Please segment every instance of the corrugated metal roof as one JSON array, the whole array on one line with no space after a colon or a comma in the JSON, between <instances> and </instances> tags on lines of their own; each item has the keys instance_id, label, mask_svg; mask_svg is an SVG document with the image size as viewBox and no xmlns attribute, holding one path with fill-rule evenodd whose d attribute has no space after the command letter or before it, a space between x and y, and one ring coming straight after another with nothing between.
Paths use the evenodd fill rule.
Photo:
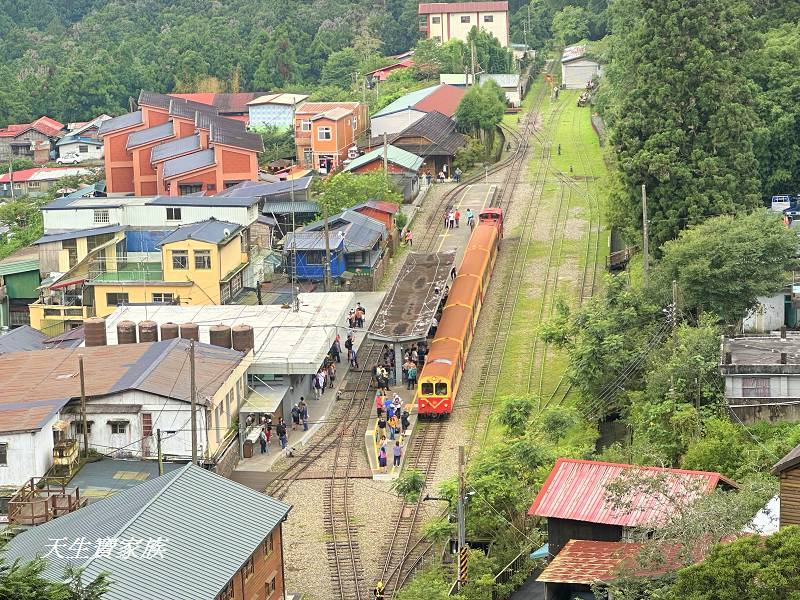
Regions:
<instances>
[{"instance_id":1,"label":"corrugated metal roof","mask_svg":"<svg viewBox=\"0 0 800 600\"><path fill-rule=\"evenodd\" d=\"M186 153L196 151L201 148L200 135L192 135L163 143L154 147L151 152L151 162L155 163L163 160L167 160Z\"/></svg>"},{"instance_id":2,"label":"corrugated metal roof","mask_svg":"<svg viewBox=\"0 0 800 600\"><path fill-rule=\"evenodd\" d=\"M487 80L491 80L498 84L502 88L518 88L520 78L519 74L511 73L509 74L481 74L478 79L482 83Z\"/></svg>"},{"instance_id":3,"label":"corrugated metal roof","mask_svg":"<svg viewBox=\"0 0 800 600\"><path fill-rule=\"evenodd\" d=\"M664 561L656 565L652 564L640 565L638 559L643 547L642 543L624 542L611 542L587 540L569 540L559 553L537 578L539 582L590 585L600 582L607 582L626 576L643 577L661 575L686 565L678 558L680 546L673 544L665 545L661 550Z\"/></svg>"},{"instance_id":4,"label":"corrugated metal roof","mask_svg":"<svg viewBox=\"0 0 800 600\"><path fill-rule=\"evenodd\" d=\"M387 150L387 161L416 173L424 162L424 158L392 145L388 145ZM353 160L345 167L344 171L352 171L361 167L377 159L382 161L383 157L383 147L373 150Z\"/></svg>"},{"instance_id":5,"label":"corrugated metal roof","mask_svg":"<svg viewBox=\"0 0 800 600\"><path fill-rule=\"evenodd\" d=\"M134 111L136 112L129 113L104 121L100 126L98 130L98 135L102 136L103 135L137 125L143 124L143 117L141 111Z\"/></svg>"},{"instance_id":6,"label":"corrugated metal roof","mask_svg":"<svg viewBox=\"0 0 800 600\"><path fill-rule=\"evenodd\" d=\"M413 91L398 98L374 114L373 118L393 113L407 109L414 106L434 92L441 86L435 85L419 90Z\"/></svg>"},{"instance_id":7,"label":"corrugated metal roof","mask_svg":"<svg viewBox=\"0 0 800 600\"><path fill-rule=\"evenodd\" d=\"M399 206L396 204L391 202L374 200L369 200L361 204L352 207L352 210L357 211L362 208L370 208L390 214L395 215L399 210Z\"/></svg>"},{"instance_id":8,"label":"corrugated metal roof","mask_svg":"<svg viewBox=\"0 0 800 600\"><path fill-rule=\"evenodd\" d=\"M306 102L297 107L295 115L314 114L321 113L337 107L353 110L359 106L360 102Z\"/></svg>"},{"instance_id":9,"label":"corrugated metal roof","mask_svg":"<svg viewBox=\"0 0 800 600\"><path fill-rule=\"evenodd\" d=\"M198 129L210 130L212 124L215 129L222 129L237 133L245 133L247 132L245 123L236 119L219 116L213 113L199 111L194 115L195 125Z\"/></svg>"},{"instance_id":10,"label":"corrugated metal roof","mask_svg":"<svg viewBox=\"0 0 800 600\"><path fill-rule=\"evenodd\" d=\"M353 113L353 110L342 107L337 107L321 113L317 114L312 117L312 120L327 119L337 121L350 115Z\"/></svg>"},{"instance_id":11,"label":"corrugated metal roof","mask_svg":"<svg viewBox=\"0 0 800 600\"><path fill-rule=\"evenodd\" d=\"M317 214L320 210L318 203L314 202L305 202L301 201L293 202L271 202L267 201L262 208L262 214L283 214L300 213Z\"/></svg>"},{"instance_id":12,"label":"corrugated metal roof","mask_svg":"<svg viewBox=\"0 0 800 600\"><path fill-rule=\"evenodd\" d=\"M168 206L192 206L215 207L249 207L258 202L258 197L253 198L249 197L207 196L200 194L189 194L180 196L157 196L146 202L145 205Z\"/></svg>"},{"instance_id":13,"label":"corrugated metal roof","mask_svg":"<svg viewBox=\"0 0 800 600\"><path fill-rule=\"evenodd\" d=\"M386 238L388 234L385 225L377 220L353 210L347 209L338 214L329 217L328 222L331 232L340 231L344 232L345 248L346 252L357 252L371 249L379 239ZM324 229L324 220L319 220L304 226L303 231L320 231Z\"/></svg>"},{"instance_id":14,"label":"corrugated metal roof","mask_svg":"<svg viewBox=\"0 0 800 600\"><path fill-rule=\"evenodd\" d=\"M173 122L169 121L165 123L133 132L128 137L126 148L131 149L137 146L169 138L175 135Z\"/></svg>"},{"instance_id":15,"label":"corrugated metal roof","mask_svg":"<svg viewBox=\"0 0 800 600\"><path fill-rule=\"evenodd\" d=\"M793 468L800 464L800 444L799 444L777 462L771 469L772 474L777 475L785 471Z\"/></svg>"},{"instance_id":16,"label":"corrugated metal roof","mask_svg":"<svg viewBox=\"0 0 800 600\"><path fill-rule=\"evenodd\" d=\"M215 165L215 154L214 150L209 149L192 153L169 160L164 163L164 167L163 174L164 178L171 178L179 175Z\"/></svg>"},{"instance_id":17,"label":"corrugated metal roof","mask_svg":"<svg viewBox=\"0 0 800 600\"><path fill-rule=\"evenodd\" d=\"M245 131L235 131L223 128L219 128L212 124L210 128L209 142L259 152L264 152L263 140L259 134Z\"/></svg>"},{"instance_id":18,"label":"corrugated metal roof","mask_svg":"<svg viewBox=\"0 0 800 600\"><path fill-rule=\"evenodd\" d=\"M418 14L460 13L463 12L508 12L508 1L491 1L489 2L468 2L446 3L419 3Z\"/></svg>"},{"instance_id":19,"label":"corrugated metal roof","mask_svg":"<svg viewBox=\"0 0 800 600\"><path fill-rule=\"evenodd\" d=\"M91 504L86 507L18 535L7 547L7 558L31 560L36 556L47 554L55 539L86 538L90 543L98 539L164 539L164 554L147 559L123 559L115 551L111 555L72 561L50 556L44 576L60 582L67 564L84 568L87 581L104 572L112 573L110 591L103 597L109 600L135 600L169 598L176 600L213 600L259 545L286 517L292 507L279 501L194 465L186 466Z\"/></svg>"},{"instance_id":20,"label":"corrugated metal roof","mask_svg":"<svg viewBox=\"0 0 800 600\"><path fill-rule=\"evenodd\" d=\"M664 521L676 507L664 505L662 498L644 493L634 494L630 499L630 509L623 513L617 511L606 498L606 486L627 474L639 473L661 479L675 497L687 502L691 502L718 486L733 488L736 484L718 473L649 467L593 461L559 458L528 512L532 516L565 519L631 527L640 526L653 526Z\"/></svg>"},{"instance_id":21,"label":"corrugated metal roof","mask_svg":"<svg viewBox=\"0 0 800 600\"><path fill-rule=\"evenodd\" d=\"M78 376L78 358L83 355L87 396L97 397L132 389L148 392L157 395L186 401L190 400L187 359L188 340L175 339L160 342L22 352L0 355L0 417L0 432L39 430L52 415L71 399L80 396L80 384ZM195 344L196 359L204 367L197 372L197 383L200 399L213 395L244 356L236 351L204 344Z\"/></svg>"},{"instance_id":22,"label":"corrugated metal roof","mask_svg":"<svg viewBox=\"0 0 800 600\"><path fill-rule=\"evenodd\" d=\"M454 115L459 104L465 93L465 88L442 84L433 92L415 104L413 108L426 112L437 111L449 117Z\"/></svg>"},{"instance_id":23,"label":"corrugated metal roof","mask_svg":"<svg viewBox=\"0 0 800 600\"><path fill-rule=\"evenodd\" d=\"M165 236L158 245L160 246L189 239L208 242L209 243L217 244L230 239L242 228L237 224L218 220L212 218L207 220L180 226Z\"/></svg>"},{"instance_id":24,"label":"corrugated metal roof","mask_svg":"<svg viewBox=\"0 0 800 600\"><path fill-rule=\"evenodd\" d=\"M36 244L42 244L52 242L79 238L89 236L100 235L108 233L113 233L122 230L122 226L118 225L111 225L97 228L71 231L44 235L33 243Z\"/></svg>"},{"instance_id":25,"label":"corrugated metal roof","mask_svg":"<svg viewBox=\"0 0 800 600\"><path fill-rule=\"evenodd\" d=\"M288 234L282 240L284 250L299 250L303 251L310 250L326 250L325 237L323 231L302 231ZM332 252L342 246L343 240L338 231L329 231L328 238L329 247Z\"/></svg>"},{"instance_id":26,"label":"corrugated metal roof","mask_svg":"<svg viewBox=\"0 0 800 600\"><path fill-rule=\"evenodd\" d=\"M268 104L295 105L307 99L310 96L306 94L278 93L273 93L260 96L247 103L250 106Z\"/></svg>"},{"instance_id":27,"label":"corrugated metal roof","mask_svg":"<svg viewBox=\"0 0 800 600\"><path fill-rule=\"evenodd\" d=\"M45 348L43 341L48 337L39 331L27 325L23 325L14 329L3 335L0 335L0 354L4 354L14 352L18 352L40 350Z\"/></svg>"}]
</instances>

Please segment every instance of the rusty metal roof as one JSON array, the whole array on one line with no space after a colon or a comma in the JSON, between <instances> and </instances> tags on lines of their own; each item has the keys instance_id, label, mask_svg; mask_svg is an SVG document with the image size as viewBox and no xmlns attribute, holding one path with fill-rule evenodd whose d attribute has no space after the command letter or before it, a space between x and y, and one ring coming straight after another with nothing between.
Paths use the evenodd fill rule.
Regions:
<instances>
[{"instance_id":1,"label":"rusty metal roof","mask_svg":"<svg viewBox=\"0 0 800 600\"><path fill-rule=\"evenodd\" d=\"M399 274L376 314L369 332L369 337L380 341L399 342L425 339L441 300L441 293L448 283L455 259L455 251L435 253L426 253L410 252Z\"/></svg>"},{"instance_id":2,"label":"rusty metal roof","mask_svg":"<svg viewBox=\"0 0 800 600\"><path fill-rule=\"evenodd\" d=\"M483 2L465 2L447 3L443 2L433 3L420 3L418 9L419 14L461 13L464 12L508 12L508 1L485 1Z\"/></svg>"},{"instance_id":3,"label":"rusty metal roof","mask_svg":"<svg viewBox=\"0 0 800 600\"><path fill-rule=\"evenodd\" d=\"M134 389L164 397L190 401L190 392L188 351L189 341L180 339L159 342L19 352L0 355L0 432L6 433L38 430L71 399L80 397L79 357L83 355L87 397L99 397ZM207 397L212 396L242 360L242 353L232 350L198 343L195 347L196 360L203 366L197 372L198 401L203 403Z\"/></svg>"},{"instance_id":4,"label":"rusty metal roof","mask_svg":"<svg viewBox=\"0 0 800 600\"><path fill-rule=\"evenodd\" d=\"M559 458L528 512L530 516L565 519L631 527L656 525L669 517L670 509L675 509L675 505L665 505L661 496L638 492L629 498L630 509L623 512L618 511L606 498L606 486L627 474L640 473L660 478L673 497L690 502L719 486L731 489L737 487L735 483L718 473L654 467L647 467L594 461Z\"/></svg>"},{"instance_id":5,"label":"rusty metal roof","mask_svg":"<svg viewBox=\"0 0 800 600\"><path fill-rule=\"evenodd\" d=\"M642 549L642 543L624 542L611 542L587 540L570 540L537 578L539 582L590 585L595 583L612 581L624 576L653 576L663 574L683 566L682 562L678 560L679 546L670 544L664 548L664 564L642 566L637 559Z\"/></svg>"}]
</instances>

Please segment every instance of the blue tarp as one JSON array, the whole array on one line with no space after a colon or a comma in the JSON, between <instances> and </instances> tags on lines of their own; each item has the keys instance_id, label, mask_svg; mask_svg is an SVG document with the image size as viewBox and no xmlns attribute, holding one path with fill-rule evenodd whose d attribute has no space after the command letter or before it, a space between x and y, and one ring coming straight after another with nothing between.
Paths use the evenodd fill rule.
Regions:
<instances>
[{"instance_id":1,"label":"blue tarp","mask_svg":"<svg viewBox=\"0 0 800 600\"><path fill-rule=\"evenodd\" d=\"M533 560L547 558L549 555L549 544L545 544L531 554L530 557Z\"/></svg>"}]
</instances>

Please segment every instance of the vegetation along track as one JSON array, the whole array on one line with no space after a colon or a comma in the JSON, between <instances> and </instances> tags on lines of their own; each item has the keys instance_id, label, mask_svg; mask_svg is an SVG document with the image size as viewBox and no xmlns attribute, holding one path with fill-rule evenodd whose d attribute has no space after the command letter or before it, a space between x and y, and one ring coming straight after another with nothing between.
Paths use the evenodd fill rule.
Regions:
<instances>
[{"instance_id":1,"label":"vegetation along track","mask_svg":"<svg viewBox=\"0 0 800 600\"><path fill-rule=\"evenodd\" d=\"M415 502L402 502L394 515L394 528L382 569L381 578L385 585L386 598L390 598L405 583L408 578L421 564L427 554L433 547L432 543L420 539L414 540L416 530L421 519L422 497ZM412 441L410 450L407 454L406 468L420 471L425 478L426 487L430 485L436 470L439 453L440 440L446 425L444 421L431 421L417 424L418 430Z\"/></svg>"}]
</instances>

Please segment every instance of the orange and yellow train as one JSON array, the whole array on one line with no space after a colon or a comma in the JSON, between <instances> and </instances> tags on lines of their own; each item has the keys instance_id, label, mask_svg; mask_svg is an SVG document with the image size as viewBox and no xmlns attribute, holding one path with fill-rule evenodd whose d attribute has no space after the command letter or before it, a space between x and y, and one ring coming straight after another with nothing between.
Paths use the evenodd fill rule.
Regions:
<instances>
[{"instance_id":1,"label":"orange and yellow train","mask_svg":"<svg viewBox=\"0 0 800 600\"><path fill-rule=\"evenodd\" d=\"M471 235L456 277L451 288L434 338L429 347L424 366L418 379L417 392L417 407L419 415L444 415L452 412L457 392L480 313L496 260L503 229L503 214L500 208L489 208L480 212L478 223Z\"/></svg>"}]
</instances>

